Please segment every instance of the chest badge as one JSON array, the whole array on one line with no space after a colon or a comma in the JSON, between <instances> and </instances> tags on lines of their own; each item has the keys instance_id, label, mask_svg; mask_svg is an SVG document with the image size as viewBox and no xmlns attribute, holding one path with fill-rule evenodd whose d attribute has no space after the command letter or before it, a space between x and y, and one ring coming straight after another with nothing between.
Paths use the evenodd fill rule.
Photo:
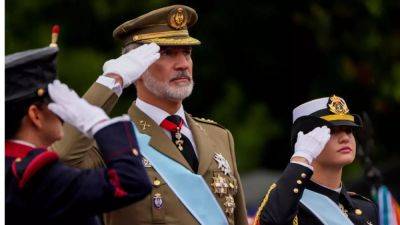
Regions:
<instances>
[{"instance_id":1,"label":"chest badge","mask_svg":"<svg viewBox=\"0 0 400 225\"><path fill-rule=\"evenodd\" d=\"M156 209L158 209L162 208L163 202L162 195L160 193L156 193L155 195L154 193L153 200L153 204Z\"/></svg>"},{"instance_id":2,"label":"chest badge","mask_svg":"<svg viewBox=\"0 0 400 225\"><path fill-rule=\"evenodd\" d=\"M218 164L218 169L220 169L225 173L223 174L228 175L228 173L231 177L231 172L232 172L229 164L227 160L223 157L221 153L215 153L214 157L213 157L216 161Z\"/></svg>"},{"instance_id":3,"label":"chest badge","mask_svg":"<svg viewBox=\"0 0 400 225\"><path fill-rule=\"evenodd\" d=\"M225 197L225 204L224 202L225 209L225 213L228 215L233 215L235 207L236 207L234 200L234 198L230 195L229 195Z\"/></svg>"},{"instance_id":4,"label":"chest badge","mask_svg":"<svg viewBox=\"0 0 400 225\"><path fill-rule=\"evenodd\" d=\"M144 167L148 168L152 167L151 164L148 159L147 159L143 157L142 160L142 164L143 162Z\"/></svg>"},{"instance_id":5,"label":"chest badge","mask_svg":"<svg viewBox=\"0 0 400 225\"><path fill-rule=\"evenodd\" d=\"M229 186L227 180L219 174L217 176L212 178L213 179L213 183L211 185L214 189L214 193L220 196L221 197L225 194L227 194L228 188Z\"/></svg>"}]
</instances>

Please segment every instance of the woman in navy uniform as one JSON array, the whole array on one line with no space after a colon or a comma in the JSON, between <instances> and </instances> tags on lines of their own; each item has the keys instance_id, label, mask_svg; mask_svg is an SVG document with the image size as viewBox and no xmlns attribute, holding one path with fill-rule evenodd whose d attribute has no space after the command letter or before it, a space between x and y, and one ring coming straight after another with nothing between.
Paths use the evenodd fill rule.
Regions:
<instances>
[{"instance_id":1,"label":"woman in navy uniform","mask_svg":"<svg viewBox=\"0 0 400 225\"><path fill-rule=\"evenodd\" d=\"M355 134L360 124L359 116L350 113L345 102L341 97L334 96L317 99L304 103L293 110L292 144L294 144L294 153L280 179L269 188L256 216L255 224L281 225L292 224L304 224L308 225L319 224L331 225L360 224L373 225L378 223L378 215L377 206L369 200L352 192L347 192L342 182L342 171L343 167L353 162L356 155L356 141Z\"/></svg>"},{"instance_id":2,"label":"woman in navy uniform","mask_svg":"<svg viewBox=\"0 0 400 225\"><path fill-rule=\"evenodd\" d=\"M55 79L56 75L55 60L58 49L54 46L7 55L5 60L6 98L5 188L6 224L99 224L96 214L120 208L142 199L151 192L151 184L143 166L135 135L129 118L125 116L109 119L103 110L89 104L66 86ZM46 150L53 142L62 138L62 120L74 126L87 135L95 138L107 165L105 169L83 170L68 167L59 162L57 153Z\"/></svg>"}]
</instances>

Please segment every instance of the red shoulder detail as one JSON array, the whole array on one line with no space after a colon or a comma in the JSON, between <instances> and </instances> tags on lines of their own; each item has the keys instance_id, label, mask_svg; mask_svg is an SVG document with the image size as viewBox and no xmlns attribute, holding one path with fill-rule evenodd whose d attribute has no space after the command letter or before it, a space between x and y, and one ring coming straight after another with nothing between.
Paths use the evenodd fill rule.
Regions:
<instances>
[{"instance_id":1,"label":"red shoulder detail","mask_svg":"<svg viewBox=\"0 0 400 225\"><path fill-rule=\"evenodd\" d=\"M29 163L24 172L22 176L21 180L19 180L19 187L22 189L32 176L36 174L40 169L49 164L58 160L58 155L54 152L50 151L46 151L38 155ZM13 164L17 163L15 162L15 160Z\"/></svg>"}]
</instances>

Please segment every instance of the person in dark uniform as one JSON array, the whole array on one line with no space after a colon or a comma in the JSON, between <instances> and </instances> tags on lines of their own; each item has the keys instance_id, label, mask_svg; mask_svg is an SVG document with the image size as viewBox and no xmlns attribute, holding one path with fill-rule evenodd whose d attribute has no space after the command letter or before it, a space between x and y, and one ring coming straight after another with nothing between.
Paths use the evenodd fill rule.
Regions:
<instances>
[{"instance_id":1,"label":"person in dark uniform","mask_svg":"<svg viewBox=\"0 0 400 225\"><path fill-rule=\"evenodd\" d=\"M88 103L65 85L56 80L56 69L55 60L58 47L48 47L16 53L5 57L5 89L6 93L5 112L6 129L5 154L5 220L7 225L16 224L75 224L99 224L96 214L117 209L142 199L151 192L152 187L143 165L136 138L132 125L127 116L117 117L110 120L103 110ZM59 156L55 152L46 150L53 142L63 137L62 121L70 124L85 134L94 137L105 160L108 168L92 170L81 170L63 165L59 160Z\"/></svg>"},{"instance_id":2,"label":"person in dark uniform","mask_svg":"<svg viewBox=\"0 0 400 225\"><path fill-rule=\"evenodd\" d=\"M317 99L304 103L293 110L292 144L294 144L294 154L279 180L271 185L256 215L254 225L280 225L293 224L311 225L315 224L334 225L357 224L378 225L378 210L376 205L371 201L355 193L347 192L342 182L342 171L343 167L353 162L356 154L356 136L357 128L361 126L361 122L358 116L350 113L345 101L341 97L334 96Z\"/></svg>"}]
</instances>

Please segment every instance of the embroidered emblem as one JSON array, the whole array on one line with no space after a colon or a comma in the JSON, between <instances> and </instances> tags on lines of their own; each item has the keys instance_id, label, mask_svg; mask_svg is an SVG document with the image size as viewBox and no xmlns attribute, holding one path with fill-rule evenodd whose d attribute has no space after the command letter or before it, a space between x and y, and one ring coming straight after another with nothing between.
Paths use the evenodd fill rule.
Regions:
<instances>
[{"instance_id":1,"label":"embroidered emblem","mask_svg":"<svg viewBox=\"0 0 400 225\"><path fill-rule=\"evenodd\" d=\"M227 175L229 174L231 177L231 169L229 164L227 160L223 157L221 153L215 153L214 157L213 157L216 161L218 164L218 169L220 169L225 173L223 174Z\"/></svg>"},{"instance_id":2,"label":"embroidered emblem","mask_svg":"<svg viewBox=\"0 0 400 225\"><path fill-rule=\"evenodd\" d=\"M142 130L146 130L146 128L150 127L150 125L146 123L148 122L142 120L138 123L140 123L140 126L142 126Z\"/></svg>"}]
</instances>

